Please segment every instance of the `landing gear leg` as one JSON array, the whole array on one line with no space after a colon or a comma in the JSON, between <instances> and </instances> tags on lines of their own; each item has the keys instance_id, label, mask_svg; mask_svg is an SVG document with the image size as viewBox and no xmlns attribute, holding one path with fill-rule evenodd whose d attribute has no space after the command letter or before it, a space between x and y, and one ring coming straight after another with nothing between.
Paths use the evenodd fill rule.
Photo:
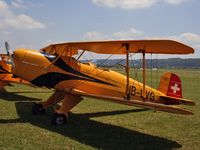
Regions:
<instances>
[{"instance_id":1,"label":"landing gear leg","mask_svg":"<svg viewBox=\"0 0 200 150\"><path fill-rule=\"evenodd\" d=\"M57 91L55 92L50 96L48 100L41 103L34 103L33 107L32 108L32 114L36 115L40 115L45 114L45 112L46 108L54 104L55 104L64 98L65 91L64 93L64 91Z\"/></svg>"},{"instance_id":2,"label":"landing gear leg","mask_svg":"<svg viewBox=\"0 0 200 150\"><path fill-rule=\"evenodd\" d=\"M70 94L66 94L62 103L62 104L59 109L55 110L55 112L52 117L51 122L54 125L60 125L64 124L68 121L68 117L67 113L81 101L83 99L79 96L78 96Z\"/></svg>"},{"instance_id":3,"label":"landing gear leg","mask_svg":"<svg viewBox=\"0 0 200 150\"><path fill-rule=\"evenodd\" d=\"M45 114L45 110L46 111L42 104L38 103L34 103L33 107L32 108L32 114L35 115L40 115Z\"/></svg>"}]
</instances>

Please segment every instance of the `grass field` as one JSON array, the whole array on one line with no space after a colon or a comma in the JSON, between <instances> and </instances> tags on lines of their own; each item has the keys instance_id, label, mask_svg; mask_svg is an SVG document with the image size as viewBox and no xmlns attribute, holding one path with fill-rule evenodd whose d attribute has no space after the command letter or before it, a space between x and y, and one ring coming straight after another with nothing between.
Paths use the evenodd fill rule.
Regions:
<instances>
[{"instance_id":1,"label":"grass field","mask_svg":"<svg viewBox=\"0 0 200 150\"><path fill-rule=\"evenodd\" d=\"M47 99L52 92L45 89L29 87L22 85L16 85L13 87L6 87L8 92L0 92L0 149L4 150L9 149L9 150L22 149L28 150L35 149L57 149L55 150L64 149L118 149L122 150L129 149L133 150L134 149L175 149L198 150L200 149L200 98L199 94L200 90L200 70L169 70L180 75L183 85L183 93L184 97L194 100L197 106L189 107L190 106L184 107L191 109L195 114L191 116L187 116L172 114L161 112L154 112L150 110L116 104L87 98L74 108L70 116L68 124L60 126L52 126L50 123L52 111L52 107L48 109L46 114L41 116L33 116L31 112L32 103ZM159 74L153 73L152 84L156 88L157 77L160 78L160 76L165 70L159 70ZM140 70L137 75L139 80L141 79ZM151 86L151 77L148 82ZM150 76L151 72L148 72L148 76ZM137 77L134 73L133 76Z\"/></svg>"}]
</instances>

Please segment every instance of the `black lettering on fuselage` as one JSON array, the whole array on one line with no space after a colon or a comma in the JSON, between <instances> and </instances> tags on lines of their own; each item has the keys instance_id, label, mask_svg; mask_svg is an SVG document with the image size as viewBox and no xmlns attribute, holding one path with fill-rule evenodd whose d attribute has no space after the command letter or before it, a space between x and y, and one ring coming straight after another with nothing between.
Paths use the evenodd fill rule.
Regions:
<instances>
[{"instance_id":1,"label":"black lettering on fuselage","mask_svg":"<svg viewBox=\"0 0 200 150\"><path fill-rule=\"evenodd\" d=\"M146 98L152 100L154 100L154 96L155 96L153 92L149 91L146 91Z\"/></svg>"},{"instance_id":2,"label":"black lettering on fuselage","mask_svg":"<svg viewBox=\"0 0 200 150\"><path fill-rule=\"evenodd\" d=\"M135 96L141 96L139 97L144 98L143 95L143 89L140 89L136 90L138 89L134 86L130 86L129 90L130 94L130 95ZM146 89L145 93L146 91L145 95L146 93L145 99L154 100L155 99L155 95L154 92L150 91L147 91Z\"/></svg>"},{"instance_id":3,"label":"black lettering on fuselage","mask_svg":"<svg viewBox=\"0 0 200 150\"><path fill-rule=\"evenodd\" d=\"M134 86L130 86L130 94L134 96L136 95L136 87Z\"/></svg>"}]
</instances>

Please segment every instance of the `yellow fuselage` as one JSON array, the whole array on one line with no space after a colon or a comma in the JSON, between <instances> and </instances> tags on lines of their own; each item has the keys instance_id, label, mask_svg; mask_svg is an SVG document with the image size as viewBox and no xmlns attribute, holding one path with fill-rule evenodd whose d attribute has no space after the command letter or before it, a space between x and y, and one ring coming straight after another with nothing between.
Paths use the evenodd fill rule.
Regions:
<instances>
[{"instance_id":1,"label":"yellow fuselage","mask_svg":"<svg viewBox=\"0 0 200 150\"><path fill-rule=\"evenodd\" d=\"M16 75L38 86L44 86L50 88L54 88L58 90L65 90L76 89L87 93L114 97L125 98L126 86L126 80L127 80L126 76L114 71L106 69L98 68L92 63L81 63L76 60L72 57L58 57L41 52L24 50L23 49L14 51L14 57L13 57L15 65L12 72ZM159 91L148 86L145 86L145 95L143 95L143 84L135 80L130 78L130 83L129 90L130 98L133 99L151 101L158 102L160 96L165 95Z\"/></svg>"}]
</instances>

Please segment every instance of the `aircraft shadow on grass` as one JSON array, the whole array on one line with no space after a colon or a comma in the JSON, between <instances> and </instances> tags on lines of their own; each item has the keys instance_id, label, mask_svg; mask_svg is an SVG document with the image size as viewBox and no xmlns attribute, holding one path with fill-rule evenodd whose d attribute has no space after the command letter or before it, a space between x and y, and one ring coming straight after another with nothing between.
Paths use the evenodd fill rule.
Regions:
<instances>
[{"instance_id":1,"label":"aircraft shadow on grass","mask_svg":"<svg viewBox=\"0 0 200 150\"><path fill-rule=\"evenodd\" d=\"M0 91L0 99L6 100L9 101L40 101L41 99L31 97L20 95L18 95L19 92L10 92L4 91ZM21 93L27 93L25 92L20 92Z\"/></svg>"},{"instance_id":2,"label":"aircraft shadow on grass","mask_svg":"<svg viewBox=\"0 0 200 150\"><path fill-rule=\"evenodd\" d=\"M31 124L48 130L52 132L55 132L75 140L79 142L93 147L99 149L163 149L170 149L183 147L180 144L174 141L166 139L161 137L155 136L150 135L136 131L121 127L96 121L91 119L92 117L96 117L112 115L145 111L146 109L123 110L121 111L102 112L82 114L70 114L70 119L68 125L56 126L50 125L50 115L51 113L49 108L44 116L35 116L31 115L31 108L34 102L15 102L16 108L19 118L17 119L10 119L6 120L0 119L0 123L22 123L27 122Z\"/></svg>"}]
</instances>

